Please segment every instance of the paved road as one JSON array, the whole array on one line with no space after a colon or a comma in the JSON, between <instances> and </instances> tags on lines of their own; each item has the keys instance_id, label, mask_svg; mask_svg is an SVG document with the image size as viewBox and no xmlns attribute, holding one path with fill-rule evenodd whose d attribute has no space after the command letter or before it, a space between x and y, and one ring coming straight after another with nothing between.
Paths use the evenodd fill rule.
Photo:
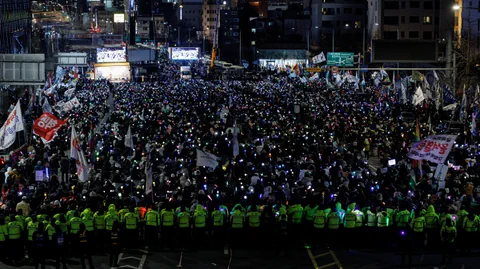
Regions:
<instances>
[{"instance_id":1,"label":"paved road","mask_svg":"<svg viewBox=\"0 0 480 269\"><path fill-rule=\"evenodd\" d=\"M266 269L336 269L340 268L347 269L379 269L400 268L400 255L394 252L380 253L373 251L350 251L346 250L330 251L326 249L319 249L297 248L290 251L287 256L283 254L278 255L275 251L258 246L255 250L234 250L225 254L223 250L183 250L179 249L163 251L156 251L136 250L120 254L119 269L171 269L175 268L196 269L255 269L259 268ZM412 268L417 269L478 269L478 256L456 258L451 265L441 266L439 254L424 255L423 261L420 261L420 256L414 256ZM94 264L96 269L112 269L108 264L108 255L94 255ZM76 259L68 259L68 269L81 269L80 262ZM4 269L19 268L0 264L0 268ZM48 269L54 268L53 263L49 262ZM26 265L21 268L31 267L31 265Z\"/></svg>"}]
</instances>

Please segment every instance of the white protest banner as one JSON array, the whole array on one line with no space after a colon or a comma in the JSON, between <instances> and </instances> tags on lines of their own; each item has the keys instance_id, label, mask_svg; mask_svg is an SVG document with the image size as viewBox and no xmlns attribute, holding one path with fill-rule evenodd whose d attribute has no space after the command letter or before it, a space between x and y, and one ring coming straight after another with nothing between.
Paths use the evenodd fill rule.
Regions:
<instances>
[{"instance_id":1,"label":"white protest banner","mask_svg":"<svg viewBox=\"0 0 480 269\"><path fill-rule=\"evenodd\" d=\"M425 160L440 164L444 163L448 155L449 154L457 136L458 135L434 135L430 136L423 140L414 144L408 154L408 157L415 160Z\"/></svg>"},{"instance_id":2,"label":"white protest banner","mask_svg":"<svg viewBox=\"0 0 480 269\"><path fill-rule=\"evenodd\" d=\"M9 114L7 119L3 125L0 130L0 149L5 149L11 146L15 142L16 138L16 133L20 131L24 130L23 119L20 104L19 100L13 110Z\"/></svg>"},{"instance_id":3,"label":"white protest banner","mask_svg":"<svg viewBox=\"0 0 480 269\"><path fill-rule=\"evenodd\" d=\"M44 181L44 171L42 170L37 170L39 171L35 171L35 179L37 182L40 181Z\"/></svg>"},{"instance_id":4,"label":"white protest banner","mask_svg":"<svg viewBox=\"0 0 480 269\"><path fill-rule=\"evenodd\" d=\"M80 103L78 99L76 98L78 97L76 97L72 98L69 102L75 107L81 106L80 105Z\"/></svg>"},{"instance_id":5,"label":"white protest banner","mask_svg":"<svg viewBox=\"0 0 480 269\"><path fill-rule=\"evenodd\" d=\"M69 97L74 93L75 89L76 88L71 88L67 90L64 92L64 95L68 97Z\"/></svg>"},{"instance_id":6,"label":"white protest banner","mask_svg":"<svg viewBox=\"0 0 480 269\"><path fill-rule=\"evenodd\" d=\"M203 166L210 167L214 169L218 166L217 158L218 157L210 153L197 149L196 152L196 165L199 166Z\"/></svg>"},{"instance_id":7,"label":"white protest banner","mask_svg":"<svg viewBox=\"0 0 480 269\"><path fill-rule=\"evenodd\" d=\"M448 165L438 164L438 165L435 171L434 178L440 181L444 181L448 171Z\"/></svg>"}]
</instances>

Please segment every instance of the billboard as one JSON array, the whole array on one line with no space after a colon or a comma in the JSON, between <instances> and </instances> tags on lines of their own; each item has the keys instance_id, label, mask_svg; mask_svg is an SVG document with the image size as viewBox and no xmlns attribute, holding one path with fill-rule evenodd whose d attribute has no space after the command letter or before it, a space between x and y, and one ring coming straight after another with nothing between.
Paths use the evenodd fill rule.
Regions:
<instances>
[{"instance_id":1,"label":"billboard","mask_svg":"<svg viewBox=\"0 0 480 269\"><path fill-rule=\"evenodd\" d=\"M352 52L328 52L327 55L327 65L344 66L353 66L354 64L354 53Z\"/></svg>"},{"instance_id":2,"label":"billboard","mask_svg":"<svg viewBox=\"0 0 480 269\"><path fill-rule=\"evenodd\" d=\"M173 60L198 60L200 53L200 48L196 47L171 47L170 50L170 58Z\"/></svg>"},{"instance_id":3,"label":"billboard","mask_svg":"<svg viewBox=\"0 0 480 269\"><path fill-rule=\"evenodd\" d=\"M100 79L107 79L113 82L127 81L130 80L130 68L129 63L121 63L117 64L111 63L109 64L97 64L94 66L95 74L95 79L99 80Z\"/></svg>"},{"instance_id":4,"label":"billboard","mask_svg":"<svg viewBox=\"0 0 480 269\"><path fill-rule=\"evenodd\" d=\"M438 45L436 41L414 41L404 40L406 41L398 40L372 40L372 62L387 63L436 63L439 61L438 54Z\"/></svg>"},{"instance_id":5,"label":"billboard","mask_svg":"<svg viewBox=\"0 0 480 269\"><path fill-rule=\"evenodd\" d=\"M114 63L125 62L127 61L126 56L126 50L123 46L122 48L97 48L97 62L100 63Z\"/></svg>"},{"instance_id":6,"label":"billboard","mask_svg":"<svg viewBox=\"0 0 480 269\"><path fill-rule=\"evenodd\" d=\"M114 15L114 23L124 23L125 21L125 15L122 13L117 13L115 14Z\"/></svg>"}]
</instances>

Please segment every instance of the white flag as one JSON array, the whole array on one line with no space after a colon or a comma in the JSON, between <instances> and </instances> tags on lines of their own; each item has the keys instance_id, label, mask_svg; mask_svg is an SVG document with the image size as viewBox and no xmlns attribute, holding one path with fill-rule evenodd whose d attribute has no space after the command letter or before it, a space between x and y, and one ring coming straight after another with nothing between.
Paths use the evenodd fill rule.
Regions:
<instances>
[{"instance_id":1,"label":"white flag","mask_svg":"<svg viewBox=\"0 0 480 269\"><path fill-rule=\"evenodd\" d=\"M84 182L87 180L88 176L88 164L86 159L80 146L80 142L76 133L74 126L72 126L71 140L71 144L70 157L76 160L76 168L78 177L80 181Z\"/></svg>"},{"instance_id":2,"label":"white flag","mask_svg":"<svg viewBox=\"0 0 480 269\"><path fill-rule=\"evenodd\" d=\"M131 132L131 127L129 126L127 133L125 136L125 143L124 141L125 147L135 148L134 147L133 138Z\"/></svg>"},{"instance_id":3,"label":"white flag","mask_svg":"<svg viewBox=\"0 0 480 269\"><path fill-rule=\"evenodd\" d=\"M145 192L146 195L153 191L153 179L152 166L148 163L145 170L146 175Z\"/></svg>"},{"instance_id":4,"label":"white flag","mask_svg":"<svg viewBox=\"0 0 480 269\"><path fill-rule=\"evenodd\" d=\"M417 87L417 89L413 98L413 105L415 105L415 106L419 104L423 101L424 101L425 98L422 90L421 87Z\"/></svg>"},{"instance_id":5,"label":"white flag","mask_svg":"<svg viewBox=\"0 0 480 269\"><path fill-rule=\"evenodd\" d=\"M9 114L7 119L3 125L0 130L0 149L5 149L11 146L15 142L16 138L16 133L20 131L24 130L23 119L20 104L20 100L19 100L13 110Z\"/></svg>"},{"instance_id":6,"label":"white flag","mask_svg":"<svg viewBox=\"0 0 480 269\"><path fill-rule=\"evenodd\" d=\"M232 142L233 146L233 156L235 157L239 155L239 146L238 137L238 133L236 125L236 119L233 126L233 138Z\"/></svg>"},{"instance_id":7,"label":"white flag","mask_svg":"<svg viewBox=\"0 0 480 269\"><path fill-rule=\"evenodd\" d=\"M318 56L319 63L323 62L327 60L323 52L321 52Z\"/></svg>"},{"instance_id":8,"label":"white flag","mask_svg":"<svg viewBox=\"0 0 480 269\"><path fill-rule=\"evenodd\" d=\"M53 114L52 109L49 103L47 98L44 98L42 107L43 111L44 112L48 112Z\"/></svg>"},{"instance_id":9,"label":"white flag","mask_svg":"<svg viewBox=\"0 0 480 269\"><path fill-rule=\"evenodd\" d=\"M196 165L199 166L203 166L210 167L214 169L218 166L217 158L218 157L210 153L197 149L196 152Z\"/></svg>"}]
</instances>

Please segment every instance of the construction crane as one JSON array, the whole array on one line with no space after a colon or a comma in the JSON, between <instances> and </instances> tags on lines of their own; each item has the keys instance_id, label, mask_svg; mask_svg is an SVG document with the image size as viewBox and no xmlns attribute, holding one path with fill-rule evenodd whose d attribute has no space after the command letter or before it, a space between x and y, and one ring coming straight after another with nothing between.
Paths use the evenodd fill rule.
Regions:
<instances>
[{"instance_id":1,"label":"construction crane","mask_svg":"<svg viewBox=\"0 0 480 269\"><path fill-rule=\"evenodd\" d=\"M212 50L211 56L210 69L210 73L213 74L214 74L215 70L215 64L218 47L218 26L220 15L220 0L217 0L216 7L216 17L215 21L214 34Z\"/></svg>"}]
</instances>

